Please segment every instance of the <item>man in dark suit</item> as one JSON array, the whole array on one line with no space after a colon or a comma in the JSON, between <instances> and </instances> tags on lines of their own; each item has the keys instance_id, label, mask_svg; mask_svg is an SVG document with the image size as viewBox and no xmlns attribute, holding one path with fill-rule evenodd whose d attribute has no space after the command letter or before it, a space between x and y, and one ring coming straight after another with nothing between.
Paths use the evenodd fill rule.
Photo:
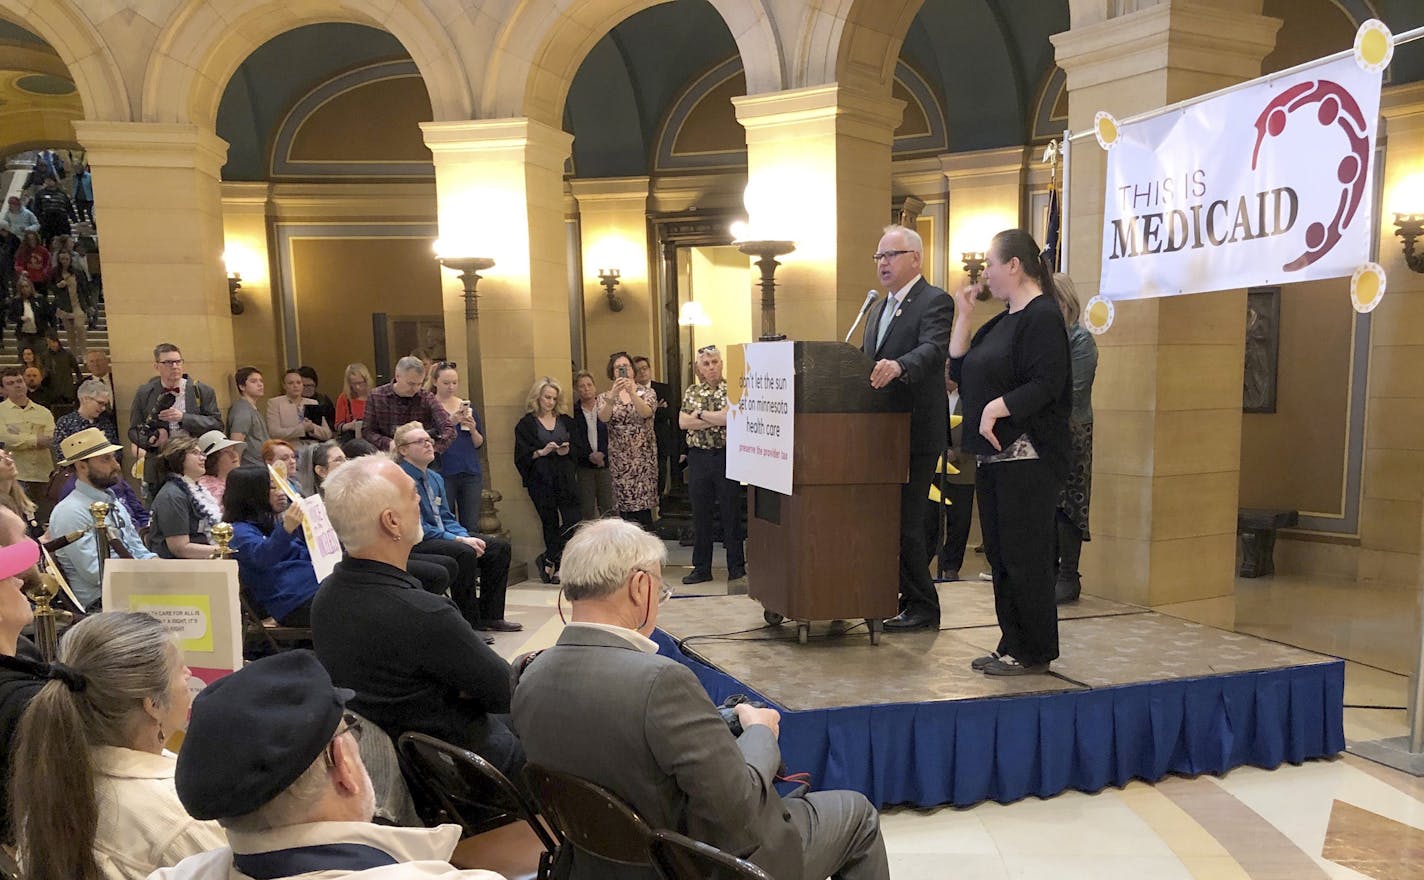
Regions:
<instances>
[{"instance_id":1,"label":"man in dark suit","mask_svg":"<svg viewBox=\"0 0 1424 880\"><path fill-rule=\"evenodd\" d=\"M869 381L876 390L904 385L911 403L909 479L902 489L899 560L900 615L885 622L886 630L899 631L938 628L940 616L938 597L928 571L929 555L925 532L925 503L936 462L946 446L947 415L942 381L953 314L953 302L945 291L928 283L920 273L923 246L919 234L904 226L889 226L884 232L875 255L879 279L888 291L885 299L869 314L861 349L875 361Z\"/></svg>"},{"instance_id":2,"label":"man in dark suit","mask_svg":"<svg viewBox=\"0 0 1424 880\"><path fill-rule=\"evenodd\" d=\"M658 403L654 411L654 432L657 445L658 473L658 493L660 497L671 491L670 474L675 477L673 458L677 455L676 428L673 414L677 407L678 401L673 400L671 386L667 383L654 380L651 362L646 356L640 355L633 358L635 370L635 381L639 384L652 389L657 396Z\"/></svg>"},{"instance_id":3,"label":"man in dark suit","mask_svg":"<svg viewBox=\"0 0 1424 880\"><path fill-rule=\"evenodd\" d=\"M524 668L514 694L511 717L531 763L593 781L627 801L652 827L672 829L754 862L778 880L882 880L890 875L876 811L860 793L829 791L782 799L772 785L781 761L778 745L779 712L741 704L734 709L744 732L734 737L690 669L659 654L651 638L661 601L671 594L662 578L664 543L629 521L605 519L582 525L566 546L561 563L562 588L572 603L572 619L554 647L538 654ZM611 877L656 878L654 871L605 863L574 853L572 880Z\"/></svg>"},{"instance_id":4,"label":"man in dark suit","mask_svg":"<svg viewBox=\"0 0 1424 880\"><path fill-rule=\"evenodd\" d=\"M926 526L927 544L933 554L934 548L939 547L939 563L944 575L936 581L949 582L959 580L972 519L975 490L976 457L962 451L962 436L964 428L963 423L949 429L948 448L945 453L945 461L959 471L955 474L945 474L942 479L936 478L942 492L942 502L929 501L927 513L929 518ZM948 416L962 415L957 383L945 375ZM943 545L940 545L941 530L939 519L942 512L944 516Z\"/></svg>"}]
</instances>

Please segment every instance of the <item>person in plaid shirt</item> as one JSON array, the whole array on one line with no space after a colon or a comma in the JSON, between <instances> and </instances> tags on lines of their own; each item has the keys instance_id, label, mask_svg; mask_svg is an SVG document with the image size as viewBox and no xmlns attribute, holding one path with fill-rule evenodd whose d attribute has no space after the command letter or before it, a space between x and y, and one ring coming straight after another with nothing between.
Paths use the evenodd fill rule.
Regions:
<instances>
[{"instance_id":1,"label":"person in plaid shirt","mask_svg":"<svg viewBox=\"0 0 1424 880\"><path fill-rule=\"evenodd\" d=\"M423 362L413 357L403 357L397 362L392 382L371 391L366 406L362 437L380 450L389 451L397 427L412 421L419 421L434 441L437 454L446 450L455 437L455 427L433 393L421 387L425 375Z\"/></svg>"}]
</instances>

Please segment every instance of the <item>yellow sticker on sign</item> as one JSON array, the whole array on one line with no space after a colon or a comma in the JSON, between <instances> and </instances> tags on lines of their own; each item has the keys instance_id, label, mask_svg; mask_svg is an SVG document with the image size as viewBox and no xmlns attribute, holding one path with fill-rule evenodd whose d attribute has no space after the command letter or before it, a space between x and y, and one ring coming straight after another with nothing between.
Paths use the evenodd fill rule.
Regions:
<instances>
[{"instance_id":1,"label":"yellow sticker on sign","mask_svg":"<svg viewBox=\"0 0 1424 880\"><path fill-rule=\"evenodd\" d=\"M157 618L169 632L178 636L182 651L211 653L214 649L210 596L198 594L184 595L154 594L136 594L129 597L129 611L148 613Z\"/></svg>"}]
</instances>

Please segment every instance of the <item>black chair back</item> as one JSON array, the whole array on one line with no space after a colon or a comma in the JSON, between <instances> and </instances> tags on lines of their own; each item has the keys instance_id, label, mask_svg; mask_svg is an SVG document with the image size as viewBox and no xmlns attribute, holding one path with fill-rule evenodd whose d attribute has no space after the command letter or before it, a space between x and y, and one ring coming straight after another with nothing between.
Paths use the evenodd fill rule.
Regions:
<instances>
[{"instance_id":1,"label":"black chair back","mask_svg":"<svg viewBox=\"0 0 1424 880\"><path fill-rule=\"evenodd\" d=\"M556 837L530 802L499 769L475 753L422 733L406 732L399 737L398 749L407 769L420 787L437 801L450 820L461 826L465 836L471 836L508 821L507 817L527 822L546 851L540 860L540 875L544 877L558 847Z\"/></svg>"},{"instance_id":2,"label":"black chair back","mask_svg":"<svg viewBox=\"0 0 1424 880\"><path fill-rule=\"evenodd\" d=\"M525 766L525 775L534 797L542 812L575 848L608 861L627 865L650 866L649 844L652 839L652 829L631 807L610 791L589 781L530 763Z\"/></svg>"},{"instance_id":3,"label":"black chair back","mask_svg":"<svg viewBox=\"0 0 1424 880\"><path fill-rule=\"evenodd\" d=\"M769 874L759 867L706 844L669 830L659 830L654 832L650 847L653 864L663 880L772 880Z\"/></svg>"},{"instance_id":4,"label":"black chair back","mask_svg":"<svg viewBox=\"0 0 1424 880\"><path fill-rule=\"evenodd\" d=\"M244 638L244 655L246 659L254 659L283 651L288 648L308 646L312 639L311 627L266 626L263 622L263 616L245 587L240 585L239 590L240 613Z\"/></svg>"}]
</instances>

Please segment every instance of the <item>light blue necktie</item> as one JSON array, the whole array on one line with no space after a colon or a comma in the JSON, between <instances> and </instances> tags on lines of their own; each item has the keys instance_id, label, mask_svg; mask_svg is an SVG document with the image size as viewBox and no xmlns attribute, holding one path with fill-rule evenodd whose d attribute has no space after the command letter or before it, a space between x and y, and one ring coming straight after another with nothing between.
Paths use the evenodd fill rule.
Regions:
<instances>
[{"instance_id":1,"label":"light blue necktie","mask_svg":"<svg viewBox=\"0 0 1424 880\"><path fill-rule=\"evenodd\" d=\"M893 295L888 295L882 313L878 333L876 349L877 351L883 343L898 305L897 301Z\"/></svg>"}]
</instances>

